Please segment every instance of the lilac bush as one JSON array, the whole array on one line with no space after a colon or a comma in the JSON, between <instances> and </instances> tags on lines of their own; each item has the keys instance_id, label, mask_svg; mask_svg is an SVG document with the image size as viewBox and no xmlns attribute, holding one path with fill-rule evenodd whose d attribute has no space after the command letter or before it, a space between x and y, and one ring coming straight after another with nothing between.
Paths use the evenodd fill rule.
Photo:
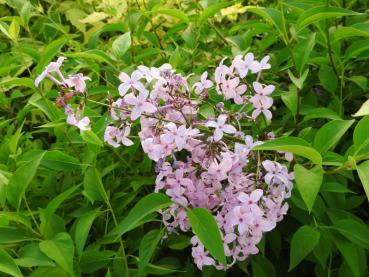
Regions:
<instances>
[{"instance_id":1,"label":"lilac bush","mask_svg":"<svg viewBox=\"0 0 369 277\"><path fill-rule=\"evenodd\" d=\"M256 246L262 239L263 233L271 231L287 212L288 206L286 200L290 197L293 184L293 173L288 170L289 163L293 158L291 154L282 152L272 155L253 151L253 147L275 138L271 132L258 137L252 137L251 132L241 126L245 121L255 125L258 117L269 121L272 117L271 109L273 102L271 95L276 87L261 83L262 72L270 68L268 55L260 61L255 60L252 53L236 56L227 66L224 58L216 68L213 81L208 72L202 73L199 81L190 86L188 80L193 74L185 77L175 71L170 64L165 64L158 68L140 65L131 75L123 72L118 76L121 82L118 88L120 99L109 99L110 124L105 128L104 141L113 147L128 147L134 144L131 134L131 126L135 121L140 120L140 130L138 136L143 150L156 164L155 192L163 192L169 196L173 203L170 207L160 210L167 234L183 232L189 232L191 228L186 213L186 208L200 207L208 209L215 218L221 234L225 253L228 258L228 265L220 264L212 258L195 234L192 238L192 255L199 270L205 265L212 265L220 269L227 269L236 262L245 260L249 255L257 254L259 250ZM65 58L61 57L57 61L49 64L35 82L36 87L44 77L49 79L59 87L59 97L55 100L56 105L64 108L68 123L77 127L82 131L90 130L90 119L82 114L88 98L85 80L91 80L80 73L66 77L61 73L60 68ZM211 104L207 101L211 93L217 93L225 100L213 106L214 115L205 117L199 113L200 107L203 103Z\"/></svg>"}]
</instances>

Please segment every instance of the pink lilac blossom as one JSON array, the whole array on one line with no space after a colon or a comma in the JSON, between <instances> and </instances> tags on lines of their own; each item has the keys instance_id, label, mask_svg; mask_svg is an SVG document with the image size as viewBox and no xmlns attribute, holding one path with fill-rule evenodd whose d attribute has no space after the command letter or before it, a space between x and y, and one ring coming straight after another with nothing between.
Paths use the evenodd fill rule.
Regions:
<instances>
[{"instance_id":1,"label":"pink lilac blossom","mask_svg":"<svg viewBox=\"0 0 369 277\"><path fill-rule=\"evenodd\" d=\"M272 85L263 85L260 80L262 71L270 69L269 56L264 57L259 63L251 52L243 56L238 56L227 66L224 58L215 70L213 81L205 71L198 82L189 86L187 78L178 73L167 63L158 68L141 66L130 75L122 73L118 76L122 83L118 89L121 98L109 100L109 112L111 119L105 130L104 140L114 147L129 146L134 143L129 137L131 131L130 127L137 119L140 126L138 136L142 149L156 164L155 192L162 192L169 196L173 202L171 206L160 211L166 230L166 236L180 232L190 232L191 228L185 209L199 207L208 209L214 216L220 231L228 264L224 265L213 259L202 243L194 234L191 239L192 253L195 263L200 270L205 266L213 266L224 271L238 261L242 261L259 252L258 244L265 233L274 229L287 213L288 207L286 200L290 197L293 184L293 173L289 172L288 163L280 162L278 152L272 157L253 150L255 146L262 144L262 139L274 139L274 134L252 133L255 128L243 127L257 124L256 118L262 114L268 121L273 117L270 109L274 103L271 94L276 88ZM200 113L204 98L202 94L209 94L211 100L213 84L224 102L214 103L214 115L210 117ZM85 118L79 121L80 107L76 116L71 105L66 105L67 122L81 129L88 129L90 121ZM77 80L78 86L71 84L68 89L78 91L85 90L85 86ZM257 73L252 83L245 78ZM291 154L287 153L287 161L291 160ZM59 64L55 64L55 70L59 70ZM190 97L200 94L194 100ZM195 91L191 94L190 87Z\"/></svg>"},{"instance_id":2,"label":"pink lilac blossom","mask_svg":"<svg viewBox=\"0 0 369 277\"><path fill-rule=\"evenodd\" d=\"M208 75L208 72L205 71L201 76L200 82L198 82L193 85L194 91L196 94L200 94L201 93L205 90L207 90L213 86L213 82L212 81L207 79Z\"/></svg>"}]
</instances>

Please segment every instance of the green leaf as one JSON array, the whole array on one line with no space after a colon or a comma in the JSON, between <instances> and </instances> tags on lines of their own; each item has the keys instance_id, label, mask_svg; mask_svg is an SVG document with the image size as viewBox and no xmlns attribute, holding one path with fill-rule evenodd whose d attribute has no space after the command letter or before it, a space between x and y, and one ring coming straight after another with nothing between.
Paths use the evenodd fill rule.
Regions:
<instances>
[{"instance_id":1,"label":"green leaf","mask_svg":"<svg viewBox=\"0 0 369 277\"><path fill-rule=\"evenodd\" d=\"M359 15L359 13L346 9L338 7L325 6L322 6L318 7L314 7L307 10L300 15L296 23L296 28L298 31L307 26L318 21L336 17L355 15Z\"/></svg>"},{"instance_id":2,"label":"green leaf","mask_svg":"<svg viewBox=\"0 0 369 277\"><path fill-rule=\"evenodd\" d=\"M281 98L284 103L295 117L297 113L298 94L296 88L292 87L291 88L288 92L282 94L281 97Z\"/></svg>"},{"instance_id":3,"label":"green leaf","mask_svg":"<svg viewBox=\"0 0 369 277\"><path fill-rule=\"evenodd\" d=\"M76 185L72 186L68 189L64 191L52 199L48 204L45 209L45 215L48 217L52 216L56 211L60 205L74 193L81 185Z\"/></svg>"},{"instance_id":4,"label":"green leaf","mask_svg":"<svg viewBox=\"0 0 369 277\"><path fill-rule=\"evenodd\" d=\"M338 249L341 253L352 272L354 277L359 277L361 276L360 272L359 257L357 250L357 247L349 241L340 237L341 236L335 236L333 241Z\"/></svg>"},{"instance_id":5,"label":"green leaf","mask_svg":"<svg viewBox=\"0 0 369 277\"><path fill-rule=\"evenodd\" d=\"M173 9L156 9L152 11L155 13L153 14L163 14L168 15L172 17L178 18L181 22L188 23L189 23L189 19L187 15L183 12L181 10Z\"/></svg>"},{"instance_id":6,"label":"green leaf","mask_svg":"<svg viewBox=\"0 0 369 277\"><path fill-rule=\"evenodd\" d=\"M330 92L330 93L335 94L338 85L338 81L336 76L332 68L332 67L322 64L324 65L321 65L319 70L318 75L320 82L324 89L325 89Z\"/></svg>"},{"instance_id":7,"label":"green leaf","mask_svg":"<svg viewBox=\"0 0 369 277\"><path fill-rule=\"evenodd\" d=\"M340 183L336 182L326 182L328 183L323 183L320 190L322 193L323 191L326 192L343 193L355 193L355 192L347 188L347 187Z\"/></svg>"},{"instance_id":8,"label":"green leaf","mask_svg":"<svg viewBox=\"0 0 369 277\"><path fill-rule=\"evenodd\" d=\"M68 233L58 233L52 240L48 240L40 242L39 246L41 251L47 256L51 259L55 261L59 266L72 276L74 276L73 265L74 247L73 242Z\"/></svg>"},{"instance_id":9,"label":"green leaf","mask_svg":"<svg viewBox=\"0 0 369 277\"><path fill-rule=\"evenodd\" d=\"M17 41L18 39L20 28L18 21L14 18L12 21L11 25L10 25L8 30L9 34L11 37L13 41Z\"/></svg>"},{"instance_id":10,"label":"green leaf","mask_svg":"<svg viewBox=\"0 0 369 277\"><path fill-rule=\"evenodd\" d=\"M347 48L347 49L345 53L345 62L346 64L349 60L358 56L363 52L368 50L369 48L369 39L363 39L355 41Z\"/></svg>"},{"instance_id":11,"label":"green leaf","mask_svg":"<svg viewBox=\"0 0 369 277\"><path fill-rule=\"evenodd\" d=\"M37 75L41 73L47 65L48 63L54 59L55 55L57 55L66 42L70 39L66 37L62 37L53 41L48 45L47 46L42 53L40 61L39 61L37 67L36 65L35 71Z\"/></svg>"},{"instance_id":12,"label":"green leaf","mask_svg":"<svg viewBox=\"0 0 369 277\"><path fill-rule=\"evenodd\" d=\"M141 241L139 248L139 265L138 263L139 274L143 274L142 273L144 269L149 263L154 253L156 247L163 235L163 230L155 229L154 229L145 234Z\"/></svg>"},{"instance_id":13,"label":"green leaf","mask_svg":"<svg viewBox=\"0 0 369 277\"><path fill-rule=\"evenodd\" d=\"M329 150L334 148L335 146L346 132L351 126L355 120L334 120L327 123L320 128L316 134L314 140L314 146L319 152L324 154Z\"/></svg>"},{"instance_id":14,"label":"green leaf","mask_svg":"<svg viewBox=\"0 0 369 277\"><path fill-rule=\"evenodd\" d=\"M366 91L366 90L368 86L368 79L364 76L350 76L352 77L347 77L346 79L354 83L364 91Z\"/></svg>"},{"instance_id":15,"label":"green leaf","mask_svg":"<svg viewBox=\"0 0 369 277\"><path fill-rule=\"evenodd\" d=\"M8 274L12 276L18 277L22 277L23 276L20 270L14 260L5 250L1 249L0 250L0 272L2 272Z\"/></svg>"},{"instance_id":16,"label":"green leaf","mask_svg":"<svg viewBox=\"0 0 369 277\"><path fill-rule=\"evenodd\" d=\"M339 232L349 240L356 244L357 246L362 247L369 249L369 227L363 223L358 222L360 221L349 219L341 219L337 221L332 222L334 223L333 224Z\"/></svg>"},{"instance_id":17,"label":"green leaf","mask_svg":"<svg viewBox=\"0 0 369 277\"><path fill-rule=\"evenodd\" d=\"M24 77L21 78L17 77L12 77L10 78L4 78L1 82L0 80L0 85L7 87L12 87L19 86L31 88L33 89L35 87L34 84L34 80L30 78Z\"/></svg>"},{"instance_id":18,"label":"green leaf","mask_svg":"<svg viewBox=\"0 0 369 277\"><path fill-rule=\"evenodd\" d=\"M18 266L24 267L55 266L55 264L45 255L40 251L38 243L31 243L29 244L28 244L20 250L20 258L16 259L16 262Z\"/></svg>"},{"instance_id":19,"label":"green leaf","mask_svg":"<svg viewBox=\"0 0 369 277\"><path fill-rule=\"evenodd\" d=\"M303 167L302 165L296 164L294 167L295 179L296 185L300 193L302 198L308 209L309 213L310 213L312 209L317 195L320 189L322 183L323 177L323 171L321 166L316 166L310 170Z\"/></svg>"},{"instance_id":20,"label":"green leaf","mask_svg":"<svg viewBox=\"0 0 369 277\"><path fill-rule=\"evenodd\" d=\"M15 244L21 242L34 240L37 239L21 228L19 227L4 226L0 226L0 235L1 233L0 240L0 244Z\"/></svg>"},{"instance_id":21,"label":"green leaf","mask_svg":"<svg viewBox=\"0 0 369 277\"><path fill-rule=\"evenodd\" d=\"M7 198L10 204L15 208L19 209L21 201L24 196L28 186L34 177L42 159L46 152L40 152L35 155L30 161L26 162L19 167L12 176L9 182L7 189Z\"/></svg>"},{"instance_id":22,"label":"green leaf","mask_svg":"<svg viewBox=\"0 0 369 277\"><path fill-rule=\"evenodd\" d=\"M91 202L98 201L103 201L107 202L108 201L106 193L103 184L101 175L99 171L95 168L89 167L86 171L84 177L84 192L87 197Z\"/></svg>"},{"instance_id":23,"label":"green leaf","mask_svg":"<svg viewBox=\"0 0 369 277\"><path fill-rule=\"evenodd\" d=\"M29 2L24 2L20 12L20 16L24 25L27 26L29 22L29 20L31 16L31 12L33 7L31 3Z\"/></svg>"},{"instance_id":24,"label":"green leaf","mask_svg":"<svg viewBox=\"0 0 369 277\"><path fill-rule=\"evenodd\" d=\"M131 45L131 36L130 32L128 32L124 34L119 36L117 39L115 39L112 45L112 50L114 54L117 58L121 59L130 47Z\"/></svg>"},{"instance_id":25,"label":"green leaf","mask_svg":"<svg viewBox=\"0 0 369 277\"><path fill-rule=\"evenodd\" d=\"M369 127L368 129L369 123L369 115L368 115L364 117L359 121L354 130L353 137L354 144L357 150L358 149L359 149L362 144L369 138Z\"/></svg>"},{"instance_id":26,"label":"green leaf","mask_svg":"<svg viewBox=\"0 0 369 277\"><path fill-rule=\"evenodd\" d=\"M69 172L80 169L80 162L78 159L58 150L49 150L44 155L42 160L41 165L53 170L67 172Z\"/></svg>"},{"instance_id":27,"label":"green leaf","mask_svg":"<svg viewBox=\"0 0 369 277\"><path fill-rule=\"evenodd\" d=\"M302 89L304 83L308 74L309 70L307 68L302 75L301 74L300 78L295 77L291 71L289 70L287 71L289 76L291 80L297 88Z\"/></svg>"},{"instance_id":28,"label":"green leaf","mask_svg":"<svg viewBox=\"0 0 369 277\"><path fill-rule=\"evenodd\" d=\"M10 151L14 154L16 153L19 140L21 136L22 128L23 130L24 120L23 122L20 127L19 127L15 133L11 138L9 144Z\"/></svg>"},{"instance_id":29,"label":"green leaf","mask_svg":"<svg viewBox=\"0 0 369 277\"><path fill-rule=\"evenodd\" d=\"M312 119L321 118L335 120L339 120L341 119L339 115L335 112L332 110L328 108L315 108L310 110L306 113L306 114L303 120L303 121L307 121Z\"/></svg>"},{"instance_id":30,"label":"green leaf","mask_svg":"<svg viewBox=\"0 0 369 277\"><path fill-rule=\"evenodd\" d=\"M322 158L319 152L313 148L304 140L300 138L294 137L280 137L282 138L277 138L273 140L264 142L264 143L253 148L253 150L266 150L281 151L290 152L301 156L306 158L310 160L316 164L322 164Z\"/></svg>"},{"instance_id":31,"label":"green leaf","mask_svg":"<svg viewBox=\"0 0 369 277\"><path fill-rule=\"evenodd\" d=\"M88 50L83 52L71 53L65 53L64 55L67 57L83 59L89 59L100 62L104 62L112 66L114 66L113 61L109 55L101 50L95 49L91 49L93 50Z\"/></svg>"},{"instance_id":32,"label":"green leaf","mask_svg":"<svg viewBox=\"0 0 369 277\"><path fill-rule=\"evenodd\" d=\"M167 240L167 244L170 249L178 250L182 250L186 248L191 244L190 239L188 236L182 235L176 235L169 237Z\"/></svg>"},{"instance_id":33,"label":"green leaf","mask_svg":"<svg viewBox=\"0 0 369 277\"><path fill-rule=\"evenodd\" d=\"M357 117L368 115L369 115L369 99L365 101L357 112L352 116Z\"/></svg>"},{"instance_id":34,"label":"green leaf","mask_svg":"<svg viewBox=\"0 0 369 277\"><path fill-rule=\"evenodd\" d=\"M94 220L98 216L100 212L99 209L98 209L87 212L86 214L85 214L81 216L76 220L75 235L75 239L76 249L79 257L80 256L81 257L87 238Z\"/></svg>"},{"instance_id":35,"label":"green leaf","mask_svg":"<svg viewBox=\"0 0 369 277\"><path fill-rule=\"evenodd\" d=\"M287 32L282 13L278 10L273 8L267 8L255 6L246 6L245 9L250 12L254 13L260 16L265 20L270 23L274 25L284 42L287 43L288 39L288 37Z\"/></svg>"},{"instance_id":36,"label":"green leaf","mask_svg":"<svg viewBox=\"0 0 369 277\"><path fill-rule=\"evenodd\" d=\"M82 139L88 143L100 146L103 146L103 142L101 140L93 131L89 130L85 131L81 131L81 135Z\"/></svg>"},{"instance_id":37,"label":"green leaf","mask_svg":"<svg viewBox=\"0 0 369 277\"><path fill-rule=\"evenodd\" d=\"M83 253L80 260L80 266L83 273L93 273L102 268L112 261L113 257L116 253L114 251L106 250L102 251L94 250L87 250L83 252Z\"/></svg>"},{"instance_id":38,"label":"green leaf","mask_svg":"<svg viewBox=\"0 0 369 277\"><path fill-rule=\"evenodd\" d=\"M362 184L366 195L368 200L369 200L369 160L366 161L356 166L357 171Z\"/></svg>"},{"instance_id":39,"label":"green leaf","mask_svg":"<svg viewBox=\"0 0 369 277\"><path fill-rule=\"evenodd\" d=\"M131 209L129 213L110 233L110 235L122 236L125 233L137 227L137 224L144 218L148 215L160 209L166 208L172 204L172 202L168 196L160 193L152 193L147 195L138 201L135 206Z\"/></svg>"},{"instance_id":40,"label":"green leaf","mask_svg":"<svg viewBox=\"0 0 369 277\"><path fill-rule=\"evenodd\" d=\"M12 39L12 38L8 31L9 27L8 26L5 22L1 22L0 20L0 31L6 36L10 39Z\"/></svg>"},{"instance_id":41,"label":"green leaf","mask_svg":"<svg viewBox=\"0 0 369 277\"><path fill-rule=\"evenodd\" d=\"M299 228L294 234L291 241L290 256L290 262L289 271L295 267L313 250L318 243L320 238L320 232L315 229L306 225Z\"/></svg>"},{"instance_id":42,"label":"green leaf","mask_svg":"<svg viewBox=\"0 0 369 277\"><path fill-rule=\"evenodd\" d=\"M204 9L199 18L199 25L201 25L205 23L207 19L213 16L222 9L232 4L232 2L221 2L211 5Z\"/></svg>"},{"instance_id":43,"label":"green leaf","mask_svg":"<svg viewBox=\"0 0 369 277\"><path fill-rule=\"evenodd\" d=\"M304 71L304 70L308 61L308 59L315 45L316 35L316 33L313 33L308 36L308 38L303 40L297 44L296 45L293 50L294 57L296 62L296 67L297 67L301 76Z\"/></svg>"},{"instance_id":44,"label":"green leaf","mask_svg":"<svg viewBox=\"0 0 369 277\"><path fill-rule=\"evenodd\" d=\"M187 210L187 216L193 232L199 239L204 246L214 258L224 265L226 265L227 261L225 256L223 244L218 226L212 214L207 209L203 208L195 208Z\"/></svg>"},{"instance_id":45,"label":"green leaf","mask_svg":"<svg viewBox=\"0 0 369 277\"><path fill-rule=\"evenodd\" d=\"M369 24L367 23L359 23L351 26L347 27L346 26L337 28L334 33L334 38L336 41L338 40L350 38L354 36L369 37Z\"/></svg>"}]
</instances>

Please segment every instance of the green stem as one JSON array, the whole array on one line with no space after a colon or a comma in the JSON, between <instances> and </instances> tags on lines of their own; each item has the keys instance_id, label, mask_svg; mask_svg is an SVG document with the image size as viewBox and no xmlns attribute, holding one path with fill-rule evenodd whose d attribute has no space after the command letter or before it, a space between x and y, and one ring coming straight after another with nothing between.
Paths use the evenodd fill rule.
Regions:
<instances>
[{"instance_id":1,"label":"green stem","mask_svg":"<svg viewBox=\"0 0 369 277\"><path fill-rule=\"evenodd\" d=\"M325 29L327 41L328 54L331 65L335 75L336 75L337 80L340 81L340 77L339 75L335 64L333 58L330 37L328 26L327 20L326 22L326 27Z\"/></svg>"}]
</instances>

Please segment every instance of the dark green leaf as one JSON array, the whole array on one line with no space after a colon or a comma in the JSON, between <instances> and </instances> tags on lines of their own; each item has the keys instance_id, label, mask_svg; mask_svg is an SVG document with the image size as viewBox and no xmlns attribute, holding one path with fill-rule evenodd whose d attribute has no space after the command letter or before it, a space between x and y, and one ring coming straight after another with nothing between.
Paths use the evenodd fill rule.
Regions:
<instances>
[{"instance_id":1,"label":"dark green leaf","mask_svg":"<svg viewBox=\"0 0 369 277\"><path fill-rule=\"evenodd\" d=\"M139 200L136 204L130 211L128 215L119 223L117 227L113 229L109 234L112 235L120 236L132 229L137 227L137 224L144 218L148 215L160 209L167 207L172 204L172 202L169 197L163 194L159 193L152 193Z\"/></svg>"},{"instance_id":2,"label":"dark green leaf","mask_svg":"<svg viewBox=\"0 0 369 277\"><path fill-rule=\"evenodd\" d=\"M320 238L320 232L315 229L306 225L299 228L294 234L291 241L290 256L290 263L289 270L291 270L299 264L315 247L318 243Z\"/></svg>"},{"instance_id":3,"label":"dark green leaf","mask_svg":"<svg viewBox=\"0 0 369 277\"><path fill-rule=\"evenodd\" d=\"M187 215L192 228L192 230L212 256L216 259L221 263L225 265L227 264L226 258L224 252L224 248L219 229L217 224L212 214L207 209L201 208L195 208L187 211Z\"/></svg>"}]
</instances>

